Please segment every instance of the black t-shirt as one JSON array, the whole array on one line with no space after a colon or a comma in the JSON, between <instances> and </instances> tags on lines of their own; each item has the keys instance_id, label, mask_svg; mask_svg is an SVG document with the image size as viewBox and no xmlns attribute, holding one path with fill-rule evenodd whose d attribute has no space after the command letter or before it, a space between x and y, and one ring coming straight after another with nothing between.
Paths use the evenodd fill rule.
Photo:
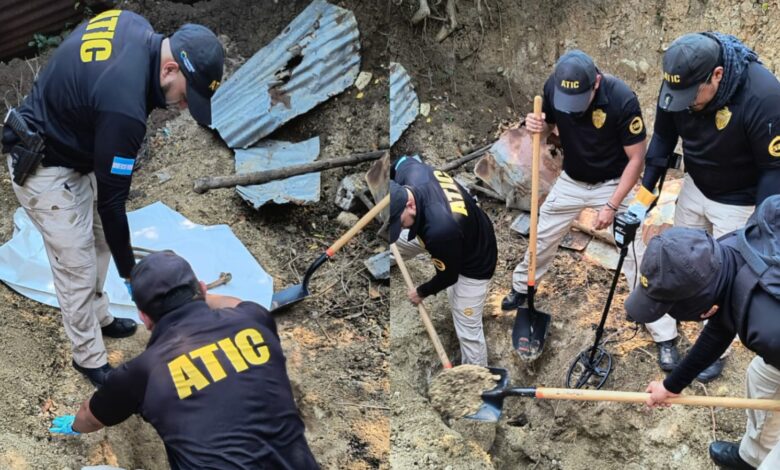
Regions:
<instances>
[{"instance_id":1,"label":"black t-shirt","mask_svg":"<svg viewBox=\"0 0 780 470\"><path fill-rule=\"evenodd\" d=\"M759 63L751 63L742 77L744 81L725 107L713 113L684 111L671 113L657 109L655 121L653 141L647 155L648 165L664 166L666 156L676 147L678 136L682 138L685 168L697 186L706 197L720 203L745 206L757 204L757 187L764 176L774 175L763 197L780 192L780 84L773 74ZM646 187L654 186L654 182L642 180Z\"/></svg>"},{"instance_id":2,"label":"black t-shirt","mask_svg":"<svg viewBox=\"0 0 780 470\"><path fill-rule=\"evenodd\" d=\"M194 301L166 314L155 326L147 349L137 357L115 369L90 400L90 410L101 423L110 426L121 422L137 412L156 429L165 444L171 469L311 469L317 467L307 446L302 445L304 426L295 404L285 366L285 360L273 318L266 309L252 302L244 302L231 309L212 310L202 301Z\"/></svg>"},{"instance_id":3,"label":"black t-shirt","mask_svg":"<svg viewBox=\"0 0 780 470\"><path fill-rule=\"evenodd\" d=\"M160 49L163 36L155 34L150 24L142 17L130 11L109 10L78 26L55 51L35 82L30 94L18 109L30 126L43 134L46 148L42 166L63 166L84 173L94 172L97 180L97 203L106 238L120 275L127 279L134 264L125 209L135 160L145 134L147 117L153 107L165 107L165 97L159 85ZM6 148L16 140L9 128L5 129L3 141Z\"/></svg>"},{"instance_id":4,"label":"black t-shirt","mask_svg":"<svg viewBox=\"0 0 780 470\"><path fill-rule=\"evenodd\" d=\"M497 245L492 223L489 218L477 205L468 192L444 172L432 168L412 158L407 158L396 163L394 179L397 183L411 188L417 205L417 215L409 234L410 240L418 236L425 249L430 253L436 272L434 277L417 288L418 294L424 297L433 295L456 283L460 275L475 279L490 279L495 271L497 256Z\"/></svg>"},{"instance_id":5,"label":"black t-shirt","mask_svg":"<svg viewBox=\"0 0 780 470\"><path fill-rule=\"evenodd\" d=\"M628 157L623 147L641 142L647 137L640 106L637 97L626 84L614 76L603 74L599 88L590 107L580 115L565 113L555 110L553 103L555 88L554 77L550 76L544 86L543 110L546 122L557 125L564 153L563 168L572 179L586 183L593 184L613 179L620 178L628 162Z\"/></svg>"}]
</instances>

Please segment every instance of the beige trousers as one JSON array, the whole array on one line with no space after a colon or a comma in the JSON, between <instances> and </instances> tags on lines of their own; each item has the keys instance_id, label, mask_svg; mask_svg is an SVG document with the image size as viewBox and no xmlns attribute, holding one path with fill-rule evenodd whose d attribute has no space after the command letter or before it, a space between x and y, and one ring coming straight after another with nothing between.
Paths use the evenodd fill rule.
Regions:
<instances>
[{"instance_id":1,"label":"beige trousers","mask_svg":"<svg viewBox=\"0 0 780 470\"><path fill-rule=\"evenodd\" d=\"M471 364L487 366L487 350L482 321L482 316L490 280L473 279L460 275L457 282L447 289L448 299L457 336L459 340L462 360L462 364ZM426 252L418 240L408 241L408 230L402 230L400 237L395 243L402 257L407 259Z\"/></svg>"},{"instance_id":2,"label":"beige trousers","mask_svg":"<svg viewBox=\"0 0 780 470\"><path fill-rule=\"evenodd\" d=\"M760 470L772 470L780 468L780 417L780 413L768 411L754 410L747 410L747 420L746 431L741 441L739 452L741 457L747 462ZM746 384L748 398L780 400L780 370L766 363L763 358L756 356L748 366Z\"/></svg>"},{"instance_id":3,"label":"beige trousers","mask_svg":"<svg viewBox=\"0 0 780 470\"><path fill-rule=\"evenodd\" d=\"M537 237L537 253L536 276L537 283L547 272L554 258L560 243L570 229L573 222L584 208L602 209L617 188L619 180L617 179L595 184L582 183L573 179L563 171L552 188L547 198L540 208ZM646 247L639 233L629 250L622 269L628 283L629 290L633 290L637 275L637 271ZM666 315L657 321L646 325L653 338L657 342L674 339L677 335L675 320ZM518 292L527 293L528 271L531 254L527 251L522 262L516 266L513 275L513 289ZM625 211L629 202L635 197L631 192L621 203L620 210Z\"/></svg>"},{"instance_id":4,"label":"beige trousers","mask_svg":"<svg viewBox=\"0 0 780 470\"><path fill-rule=\"evenodd\" d=\"M107 356L100 328L109 324L114 320L108 311L108 299L103 289L110 259L110 252L104 236L102 224L96 210L97 190L94 173L85 175L64 167L41 167L26 179L24 186L13 185L13 189L21 205L42 236L53 275L53 283L62 314L65 331L71 341L73 358L78 365L89 368L97 368L107 363ZM12 168L12 159L8 157L8 167Z\"/></svg>"}]
</instances>

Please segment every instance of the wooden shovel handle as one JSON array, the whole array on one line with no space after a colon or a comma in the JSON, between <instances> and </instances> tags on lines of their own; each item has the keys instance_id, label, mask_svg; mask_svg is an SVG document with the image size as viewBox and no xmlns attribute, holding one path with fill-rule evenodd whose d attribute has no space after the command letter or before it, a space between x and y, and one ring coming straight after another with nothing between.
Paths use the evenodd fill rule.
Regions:
<instances>
[{"instance_id":1,"label":"wooden shovel handle","mask_svg":"<svg viewBox=\"0 0 780 470\"><path fill-rule=\"evenodd\" d=\"M543 399L586 401L606 401L630 403L645 403L650 393L598 390L550 388L539 387L536 391L536 399ZM723 397L686 395L668 399L665 403L693 406L703 406L780 411L780 400L754 399L735 397Z\"/></svg>"},{"instance_id":2,"label":"wooden shovel handle","mask_svg":"<svg viewBox=\"0 0 780 470\"><path fill-rule=\"evenodd\" d=\"M427 312L422 303L419 303L418 308L423 323L427 331L442 364L445 369L450 369L452 366L443 347ZM390 248L398 266L403 276L407 286L410 289L414 288L414 284L406 267L402 257L399 252L394 242Z\"/></svg>"},{"instance_id":3,"label":"wooden shovel handle","mask_svg":"<svg viewBox=\"0 0 780 470\"><path fill-rule=\"evenodd\" d=\"M390 199L390 195L388 194L382 199L351 228L327 249L326 254L331 257L359 232L385 208L389 205Z\"/></svg>"},{"instance_id":4,"label":"wooden shovel handle","mask_svg":"<svg viewBox=\"0 0 780 470\"><path fill-rule=\"evenodd\" d=\"M537 240L539 196L540 150L541 142L541 133L535 132L532 136L532 174L531 197L531 215L529 245L529 260L528 283L529 287L533 287L535 283ZM533 112L538 119L541 119L542 107L542 97L538 95L534 97Z\"/></svg>"}]
</instances>

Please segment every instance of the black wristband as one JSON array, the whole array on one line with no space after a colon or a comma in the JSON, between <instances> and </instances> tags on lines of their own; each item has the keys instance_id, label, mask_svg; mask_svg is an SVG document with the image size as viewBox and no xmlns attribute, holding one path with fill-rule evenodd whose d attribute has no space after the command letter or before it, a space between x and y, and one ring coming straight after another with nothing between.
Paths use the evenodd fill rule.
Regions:
<instances>
[{"instance_id":1,"label":"black wristband","mask_svg":"<svg viewBox=\"0 0 780 470\"><path fill-rule=\"evenodd\" d=\"M607 207L612 210L616 212L618 211L618 208L613 205L608 201L607 200L606 205Z\"/></svg>"}]
</instances>

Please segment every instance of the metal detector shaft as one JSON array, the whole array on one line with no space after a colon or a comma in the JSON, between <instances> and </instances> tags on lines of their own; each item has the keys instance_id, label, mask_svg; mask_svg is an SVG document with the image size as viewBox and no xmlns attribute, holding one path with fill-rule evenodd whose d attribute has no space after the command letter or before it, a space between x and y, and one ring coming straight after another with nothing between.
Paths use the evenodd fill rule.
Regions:
<instances>
[{"instance_id":1,"label":"metal detector shaft","mask_svg":"<svg viewBox=\"0 0 780 470\"><path fill-rule=\"evenodd\" d=\"M622 268L626 256L627 256L629 244L621 248L621 249L615 273L612 279L611 285L605 305L600 321L596 331L596 336L594 344L591 350L589 360L591 364L593 363L597 350L603 336L604 328L608 315Z\"/></svg>"}]
</instances>

